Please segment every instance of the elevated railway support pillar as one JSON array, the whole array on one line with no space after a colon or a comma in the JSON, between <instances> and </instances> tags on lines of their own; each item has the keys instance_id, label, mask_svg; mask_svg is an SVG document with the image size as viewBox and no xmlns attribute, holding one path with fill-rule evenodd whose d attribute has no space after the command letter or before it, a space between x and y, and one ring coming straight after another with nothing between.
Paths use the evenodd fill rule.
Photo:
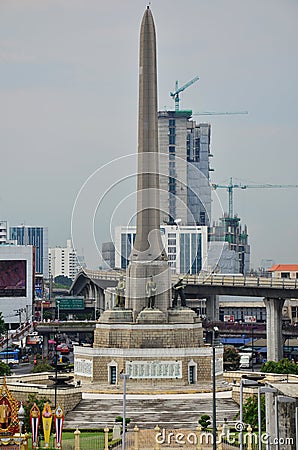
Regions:
<instances>
[{"instance_id":1,"label":"elevated railway support pillar","mask_svg":"<svg viewBox=\"0 0 298 450\"><path fill-rule=\"evenodd\" d=\"M42 348L42 355L45 359L48 355L49 349L48 344L49 336L50 335L47 334L43 335Z\"/></svg>"},{"instance_id":2,"label":"elevated railway support pillar","mask_svg":"<svg viewBox=\"0 0 298 450\"><path fill-rule=\"evenodd\" d=\"M206 297L206 316L207 320L212 321L218 321L219 319L219 300L217 295L210 295Z\"/></svg>"},{"instance_id":3,"label":"elevated railway support pillar","mask_svg":"<svg viewBox=\"0 0 298 450\"><path fill-rule=\"evenodd\" d=\"M282 310L285 300L281 298L265 298L264 301L266 308L266 325L267 347L267 361L273 361L278 362L283 356L283 348L282 325Z\"/></svg>"}]
</instances>

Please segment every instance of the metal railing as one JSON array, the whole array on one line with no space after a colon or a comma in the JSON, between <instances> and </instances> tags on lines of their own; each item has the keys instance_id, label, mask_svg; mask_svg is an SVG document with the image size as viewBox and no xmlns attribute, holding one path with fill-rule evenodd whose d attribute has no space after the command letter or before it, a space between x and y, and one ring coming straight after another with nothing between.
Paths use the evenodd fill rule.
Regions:
<instances>
[{"instance_id":1,"label":"metal railing","mask_svg":"<svg viewBox=\"0 0 298 450\"><path fill-rule=\"evenodd\" d=\"M269 277L264 277L244 276L241 274L229 275L231 274L210 274L202 272L196 275L172 275L172 281L173 283L177 282L179 278L183 278L185 284L197 285L220 286L251 287L257 287L281 289L298 289L298 279L279 278ZM125 271L96 271L84 269L83 272L88 276L94 279L113 280L118 280L121 276L125 275Z\"/></svg>"}]
</instances>

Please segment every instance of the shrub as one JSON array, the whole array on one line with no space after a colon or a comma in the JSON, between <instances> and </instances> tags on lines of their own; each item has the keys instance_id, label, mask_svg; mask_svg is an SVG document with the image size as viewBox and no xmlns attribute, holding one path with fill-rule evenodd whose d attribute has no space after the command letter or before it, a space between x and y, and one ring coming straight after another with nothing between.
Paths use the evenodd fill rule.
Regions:
<instances>
[{"instance_id":1,"label":"shrub","mask_svg":"<svg viewBox=\"0 0 298 450\"><path fill-rule=\"evenodd\" d=\"M210 416L206 414L204 415L202 415L199 421L199 423L201 426L203 431L206 431L211 425Z\"/></svg>"}]
</instances>

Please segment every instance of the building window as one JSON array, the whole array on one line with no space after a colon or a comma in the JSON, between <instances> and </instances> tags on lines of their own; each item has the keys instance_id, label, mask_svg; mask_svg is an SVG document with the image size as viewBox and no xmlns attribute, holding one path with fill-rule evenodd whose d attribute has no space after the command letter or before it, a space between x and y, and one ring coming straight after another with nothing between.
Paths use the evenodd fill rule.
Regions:
<instances>
[{"instance_id":1,"label":"building window","mask_svg":"<svg viewBox=\"0 0 298 450\"><path fill-rule=\"evenodd\" d=\"M290 278L290 272L281 272L281 278L288 279Z\"/></svg>"},{"instance_id":2,"label":"building window","mask_svg":"<svg viewBox=\"0 0 298 450\"><path fill-rule=\"evenodd\" d=\"M197 365L192 359L188 364L188 378L189 384L196 384L197 378Z\"/></svg>"},{"instance_id":3,"label":"building window","mask_svg":"<svg viewBox=\"0 0 298 450\"><path fill-rule=\"evenodd\" d=\"M294 323L298 321L298 307L296 306L292 306L291 311L292 309L292 320Z\"/></svg>"},{"instance_id":4,"label":"building window","mask_svg":"<svg viewBox=\"0 0 298 450\"><path fill-rule=\"evenodd\" d=\"M175 127L175 119L169 119L169 127Z\"/></svg>"},{"instance_id":5,"label":"building window","mask_svg":"<svg viewBox=\"0 0 298 450\"><path fill-rule=\"evenodd\" d=\"M176 181L174 177L169 177L169 192L173 194L176 194Z\"/></svg>"},{"instance_id":6,"label":"building window","mask_svg":"<svg viewBox=\"0 0 298 450\"><path fill-rule=\"evenodd\" d=\"M201 210L200 215L200 225L205 226L206 224L206 216L205 212L202 212Z\"/></svg>"},{"instance_id":7,"label":"building window","mask_svg":"<svg viewBox=\"0 0 298 450\"><path fill-rule=\"evenodd\" d=\"M110 365L109 363L108 366L108 382L109 384L116 385L117 383L117 364L115 361L111 361Z\"/></svg>"},{"instance_id":8,"label":"building window","mask_svg":"<svg viewBox=\"0 0 298 450\"><path fill-rule=\"evenodd\" d=\"M171 145L175 145L175 134L170 134L169 137L169 144Z\"/></svg>"}]
</instances>

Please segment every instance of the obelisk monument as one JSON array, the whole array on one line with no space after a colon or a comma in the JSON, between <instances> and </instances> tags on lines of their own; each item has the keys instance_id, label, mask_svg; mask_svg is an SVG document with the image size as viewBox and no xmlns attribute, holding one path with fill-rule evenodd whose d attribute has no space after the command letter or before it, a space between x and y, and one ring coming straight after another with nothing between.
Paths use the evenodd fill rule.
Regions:
<instances>
[{"instance_id":1,"label":"obelisk monument","mask_svg":"<svg viewBox=\"0 0 298 450\"><path fill-rule=\"evenodd\" d=\"M167 314L171 299L170 278L166 253L162 242L160 230L159 171L157 105L157 75L156 52L156 37L154 21L149 5L144 14L141 25L140 36L139 81L139 106L138 129L138 160L137 205L137 220L136 237L131 255L126 278L126 308L133 310L134 319L148 304L146 289L147 280L151 278L156 285L155 308Z\"/></svg>"},{"instance_id":2,"label":"obelisk monument","mask_svg":"<svg viewBox=\"0 0 298 450\"><path fill-rule=\"evenodd\" d=\"M129 375L129 384L142 389L164 389L166 393L173 387L176 393L178 387L192 385L200 381L211 381L213 349L209 346L204 347L202 322L191 309L182 305L171 307L171 283L167 257L162 244L160 229L157 109L156 45L154 24L151 11L147 8L142 19L140 45L139 118L137 216L137 227L135 243L131 255L126 277L125 307L123 303L123 282L118 288L117 295L119 303L104 312L96 325L93 348L76 347L74 360L75 376L83 381L95 382L110 389L114 384L118 392L122 374ZM216 349L221 359L224 351ZM152 293L148 296L148 285ZM154 285L156 289L152 295Z\"/></svg>"}]
</instances>

